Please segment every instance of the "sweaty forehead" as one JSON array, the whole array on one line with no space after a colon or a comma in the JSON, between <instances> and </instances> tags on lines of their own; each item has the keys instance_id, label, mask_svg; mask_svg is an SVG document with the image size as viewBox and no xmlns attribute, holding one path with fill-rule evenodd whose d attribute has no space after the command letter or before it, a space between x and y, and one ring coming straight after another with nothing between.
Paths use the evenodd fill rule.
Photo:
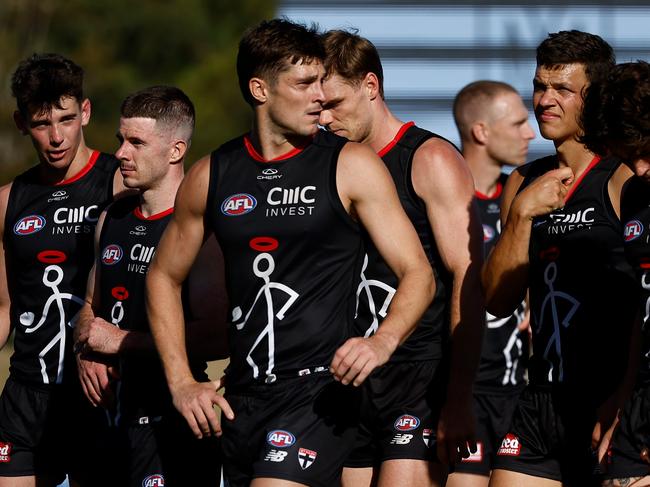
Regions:
<instances>
[{"instance_id":1,"label":"sweaty forehead","mask_svg":"<svg viewBox=\"0 0 650 487\"><path fill-rule=\"evenodd\" d=\"M536 67L535 78L543 80L575 80L586 81L585 65L581 63L574 63L570 64L544 65Z\"/></svg>"}]
</instances>

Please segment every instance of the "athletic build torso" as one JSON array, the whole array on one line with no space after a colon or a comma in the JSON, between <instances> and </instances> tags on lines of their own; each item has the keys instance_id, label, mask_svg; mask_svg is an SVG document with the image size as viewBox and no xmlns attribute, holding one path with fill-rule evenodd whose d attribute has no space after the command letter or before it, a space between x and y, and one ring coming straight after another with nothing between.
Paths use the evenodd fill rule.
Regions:
<instances>
[{"instance_id":1,"label":"athletic build torso","mask_svg":"<svg viewBox=\"0 0 650 487\"><path fill-rule=\"evenodd\" d=\"M247 137L240 137L226 144L212 154L209 194L206 216L223 250L226 280L231 309L229 334L230 358L227 380L230 388L240 388L261 382L273 382L279 378L327 371L336 349L350 336L362 246L359 227L348 215L339 198L336 186L336 168L340 150L347 141L332 134L320 131L310 144L273 161L265 162L255 151Z\"/></svg>"},{"instance_id":2,"label":"athletic build torso","mask_svg":"<svg viewBox=\"0 0 650 487\"><path fill-rule=\"evenodd\" d=\"M94 152L86 166L74 177L55 186L38 183L38 167L34 167L16 178L12 185L6 213L4 239L8 285L11 302L11 326L15 329L14 352L11 358L10 374L21 382L39 384L53 384L62 382L70 373L76 378L76 369L71 352L72 328L83 301L89 271L93 261L93 239L96 222L102 210L112 199L114 174L119 164L113 156Z\"/></svg>"}]
</instances>

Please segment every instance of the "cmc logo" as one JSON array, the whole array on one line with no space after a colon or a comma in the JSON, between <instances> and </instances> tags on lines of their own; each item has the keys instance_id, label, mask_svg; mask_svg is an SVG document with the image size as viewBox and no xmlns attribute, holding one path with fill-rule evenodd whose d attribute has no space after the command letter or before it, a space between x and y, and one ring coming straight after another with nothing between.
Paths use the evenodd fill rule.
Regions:
<instances>
[{"instance_id":1,"label":"cmc logo","mask_svg":"<svg viewBox=\"0 0 650 487\"><path fill-rule=\"evenodd\" d=\"M402 415L395 421L394 428L398 431L410 431L415 429L419 426L420 422L419 418L411 415Z\"/></svg>"},{"instance_id":2,"label":"cmc logo","mask_svg":"<svg viewBox=\"0 0 650 487\"><path fill-rule=\"evenodd\" d=\"M14 233L18 235L27 235L35 233L43 229L46 223L46 221L44 217L37 215L31 215L23 218L16 223L14 227Z\"/></svg>"},{"instance_id":3,"label":"cmc logo","mask_svg":"<svg viewBox=\"0 0 650 487\"><path fill-rule=\"evenodd\" d=\"M155 474L145 478L142 483L142 487L164 487L165 484L163 476L159 474Z\"/></svg>"},{"instance_id":4,"label":"cmc logo","mask_svg":"<svg viewBox=\"0 0 650 487\"><path fill-rule=\"evenodd\" d=\"M109 244L111 245L106 246L102 252L102 257L101 255L102 262L106 265L113 265L117 263L121 260L123 256L123 252L122 248L118 245L114 244Z\"/></svg>"},{"instance_id":5,"label":"cmc logo","mask_svg":"<svg viewBox=\"0 0 650 487\"><path fill-rule=\"evenodd\" d=\"M631 241L639 237L643 232L644 228L641 222L637 220L629 221L625 226L624 231L624 240L627 242Z\"/></svg>"},{"instance_id":6,"label":"cmc logo","mask_svg":"<svg viewBox=\"0 0 650 487\"><path fill-rule=\"evenodd\" d=\"M251 195L243 193L232 195L225 199L221 207L222 213L228 216L238 216L246 214L252 211L256 207L257 203L256 199Z\"/></svg>"},{"instance_id":7,"label":"cmc logo","mask_svg":"<svg viewBox=\"0 0 650 487\"><path fill-rule=\"evenodd\" d=\"M267 442L271 445L280 448L285 448L289 447L295 443L295 438L293 434L289 432L282 430L275 430L268 433L267 438Z\"/></svg>"},{"instance_id":8,"label":"cmc logo","mask_svg":"<svg viewBox=\"0 0 650 487\"><path fill-rule=\"evenodd\" d=\"M484 224L483 225L483 229L484 239L483 239L485 243L489 242L493 239L495 235L495 231L491 226Z\"/></svg>"}]
</instances>

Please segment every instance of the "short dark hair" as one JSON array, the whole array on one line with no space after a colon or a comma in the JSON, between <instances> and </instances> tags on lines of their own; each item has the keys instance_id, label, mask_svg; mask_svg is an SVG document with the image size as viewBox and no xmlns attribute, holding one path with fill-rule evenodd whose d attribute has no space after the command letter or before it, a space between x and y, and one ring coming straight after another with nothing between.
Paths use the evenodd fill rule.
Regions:
<instances>
[{"instance_id":1,"label":"short dark hair","mask_svg":"<svg viewBox=\"0 0 650 487\"><path fill-rule=\"evenodd\" d=\"M150 118L162 123L175 127L181 127L189 130L188 141L191 137L195 121L195 111L193 103L181 89L171 86L153 86L139 91L128 96L122 103L120 113L123 118Z\"/></svg>"},{"instance_id":2,"label":"short dark hair","mask_svg":"<svg viewBox=\"0 0 650 487\"><path fill-rule=\"evenodd\" d=\"M571 30L548 34L547 38L538 45L536 53L537 66L556 67L579 63L584 65L587 79L590 83L598 82L606 76L608 72L615 64L615 56L612 47L598 35L575 30Z\"/></svg>"},{"instance_id":3,"label":"short dark hair","mask_svg":"<svg viewBox=\"0 0 650 487\"><path fill-rule=\"evenodd\" d=\"M327 74L336 73L346 80L356 85L369 73L374 73L378 78L380 95L384 100L383 75L383 70L379 54L375 46L369 40L358 35L356 31L332 30L322 35L325 52L325 69Z\"/></svg>"},{"instance_id":4,"label":"short dark hair","mask_svg":"<svg viewBox=\"0 0 650 487\"><path fill-rule=\"evenodd\" d=\"M453 113L454 119L462 140L470 140L471 125L481 116L485 109L490 107L492 102L500 95L506 93L510 93L519 94L514 87L504 82L489 80L480 80L471 83L462 88L455 97L453 105Z\"/></svg>"},{"instance_id":5,"label":"short dark hair","mask_svg":"<svg viewBox=\"0 0 650 487\"><path fill-rule=\"evenodd\" d=\"M650 64L644 61L621 64L612 69L608 77L597 89L589 90L585 102L581 120L584 134L581 140L592 152L603 155L611 152L626 162L630 162L650 155Z\"/></svg>"},{"instance_id":6,"label":"short dark hair","mask_svg":"<svg viewBox=\"0 0 650 487\"><path fill-rule=\"evenodd\" d=\"M61 108L60 101L63 97L73 97L80 103L83 99L83 83L84 73L82 68L69 59L54 53L35 54L20 62L11 79L11 91L16 100L18 110L24 115L28 115L30 110L35 110L39 112L48 112L54 107Z\"/></svg>"},{"instance_id":7,"label":"short dark hair","mask_svg":"<svg viewBox=\"0 0 650 487\"><path fill-rule=\"evenodd\" d=\"M273 85L277 80L278 75L288 68L288 63L295 64L300 62L309 63L315 60L321 60L325 57L317 27L314 23L309 27L281 18L263 21L246 32L239 43L239 49L237 57L237 71L240 89L244 98L249 104L254 105L254 100L250 92L248 83L252 77L260 77Z\"/></svg>"}]
</instances>

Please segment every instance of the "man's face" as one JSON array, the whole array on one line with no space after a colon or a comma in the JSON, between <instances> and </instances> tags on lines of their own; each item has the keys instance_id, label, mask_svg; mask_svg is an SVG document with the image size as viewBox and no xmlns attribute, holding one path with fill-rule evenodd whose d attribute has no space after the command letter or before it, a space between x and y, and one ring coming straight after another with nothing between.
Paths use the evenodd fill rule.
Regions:
<instances>
[{"instance_id":1,"label":"man's face","mask_svg":"<svg viewBox=\"0 0 650 487\"><path fill-rule=\"evenodd\" d=\"M332 132L356 142L363 142L370 133L371 123L369 104L369 100L362 83L353 84L336 73L326 78L323 84L325 99L320 117L320 124Z\"/></svg>"},{"instance_id":2,"label":"man's face","mask_svg":"<svg viewBox=\"0 0 650 487\"><path fill-rule=\"evenodd\" d=\"M120 161L120 169L126 187L142 190L146 190L155 186L157 182L163 179L169 169L172 146L171 137L162 130L155 119L135 117L137 118L121 118L119 130L117 135L120 145L115 154Z\"/></svg>"},{"instance_id":3,"label":"man's face","mask_svg":"<svg viewBox=\"0 0 650 487\"><path fill-rule=\"evenodd\" d=\"M544 138L554 141L557 145L567 140L571 140L581 133L578 121L582 112L583 104L582 94L588 83L583 64L570 64L559 67L538 66L533 83L534 90L533 95L533 102L535 114L541 134Z\"/></svg>"},{"instance_id":4,"label":"man's face","mask_svg":"<svg viewBox=\"0 0 650 487\"><path fill-rule=\"evenodd\" d=\"M517 166L523 164L526 160L529 142L536 136L528 121L528 112L519 95L510 91L499 95L494 101L490 113L491 117L487 125L488 135L486 147L489 155L495 160L508 165Z\"/></svg>"},{"instance_id":5,"label":"man's face","mask_svg":"<svg viewBox=\"0 0 650 487\"><path fill-rule=\"evenodd\" d=\"M301 62L294 64L289 64L287 69L280 73L274 83L268 84L268 113L272 122L284 132L292 135L307 136L315 134L318 129L318 121L323 100L322 79L324 75L324 69L320 61L315 60L308 64Z\"/></svg>"},{"instance_id":6,"label":"man's face","mask_svg":"<svg viewBox=\"0 0 650 487\"><path fill-rule=\"evenodd\" d=\"M60 99L59 106L53 105L50 111L29 110L29 114L24 115L16 112L15 118L20 130L25 134L29 135L41 163L60 170L64 170L68 168L74 159L83 138L82 126L86 126L90 118L90 103L87 99L80 103L73 97L66 96Z\"/></svg>"}]
</instances>

